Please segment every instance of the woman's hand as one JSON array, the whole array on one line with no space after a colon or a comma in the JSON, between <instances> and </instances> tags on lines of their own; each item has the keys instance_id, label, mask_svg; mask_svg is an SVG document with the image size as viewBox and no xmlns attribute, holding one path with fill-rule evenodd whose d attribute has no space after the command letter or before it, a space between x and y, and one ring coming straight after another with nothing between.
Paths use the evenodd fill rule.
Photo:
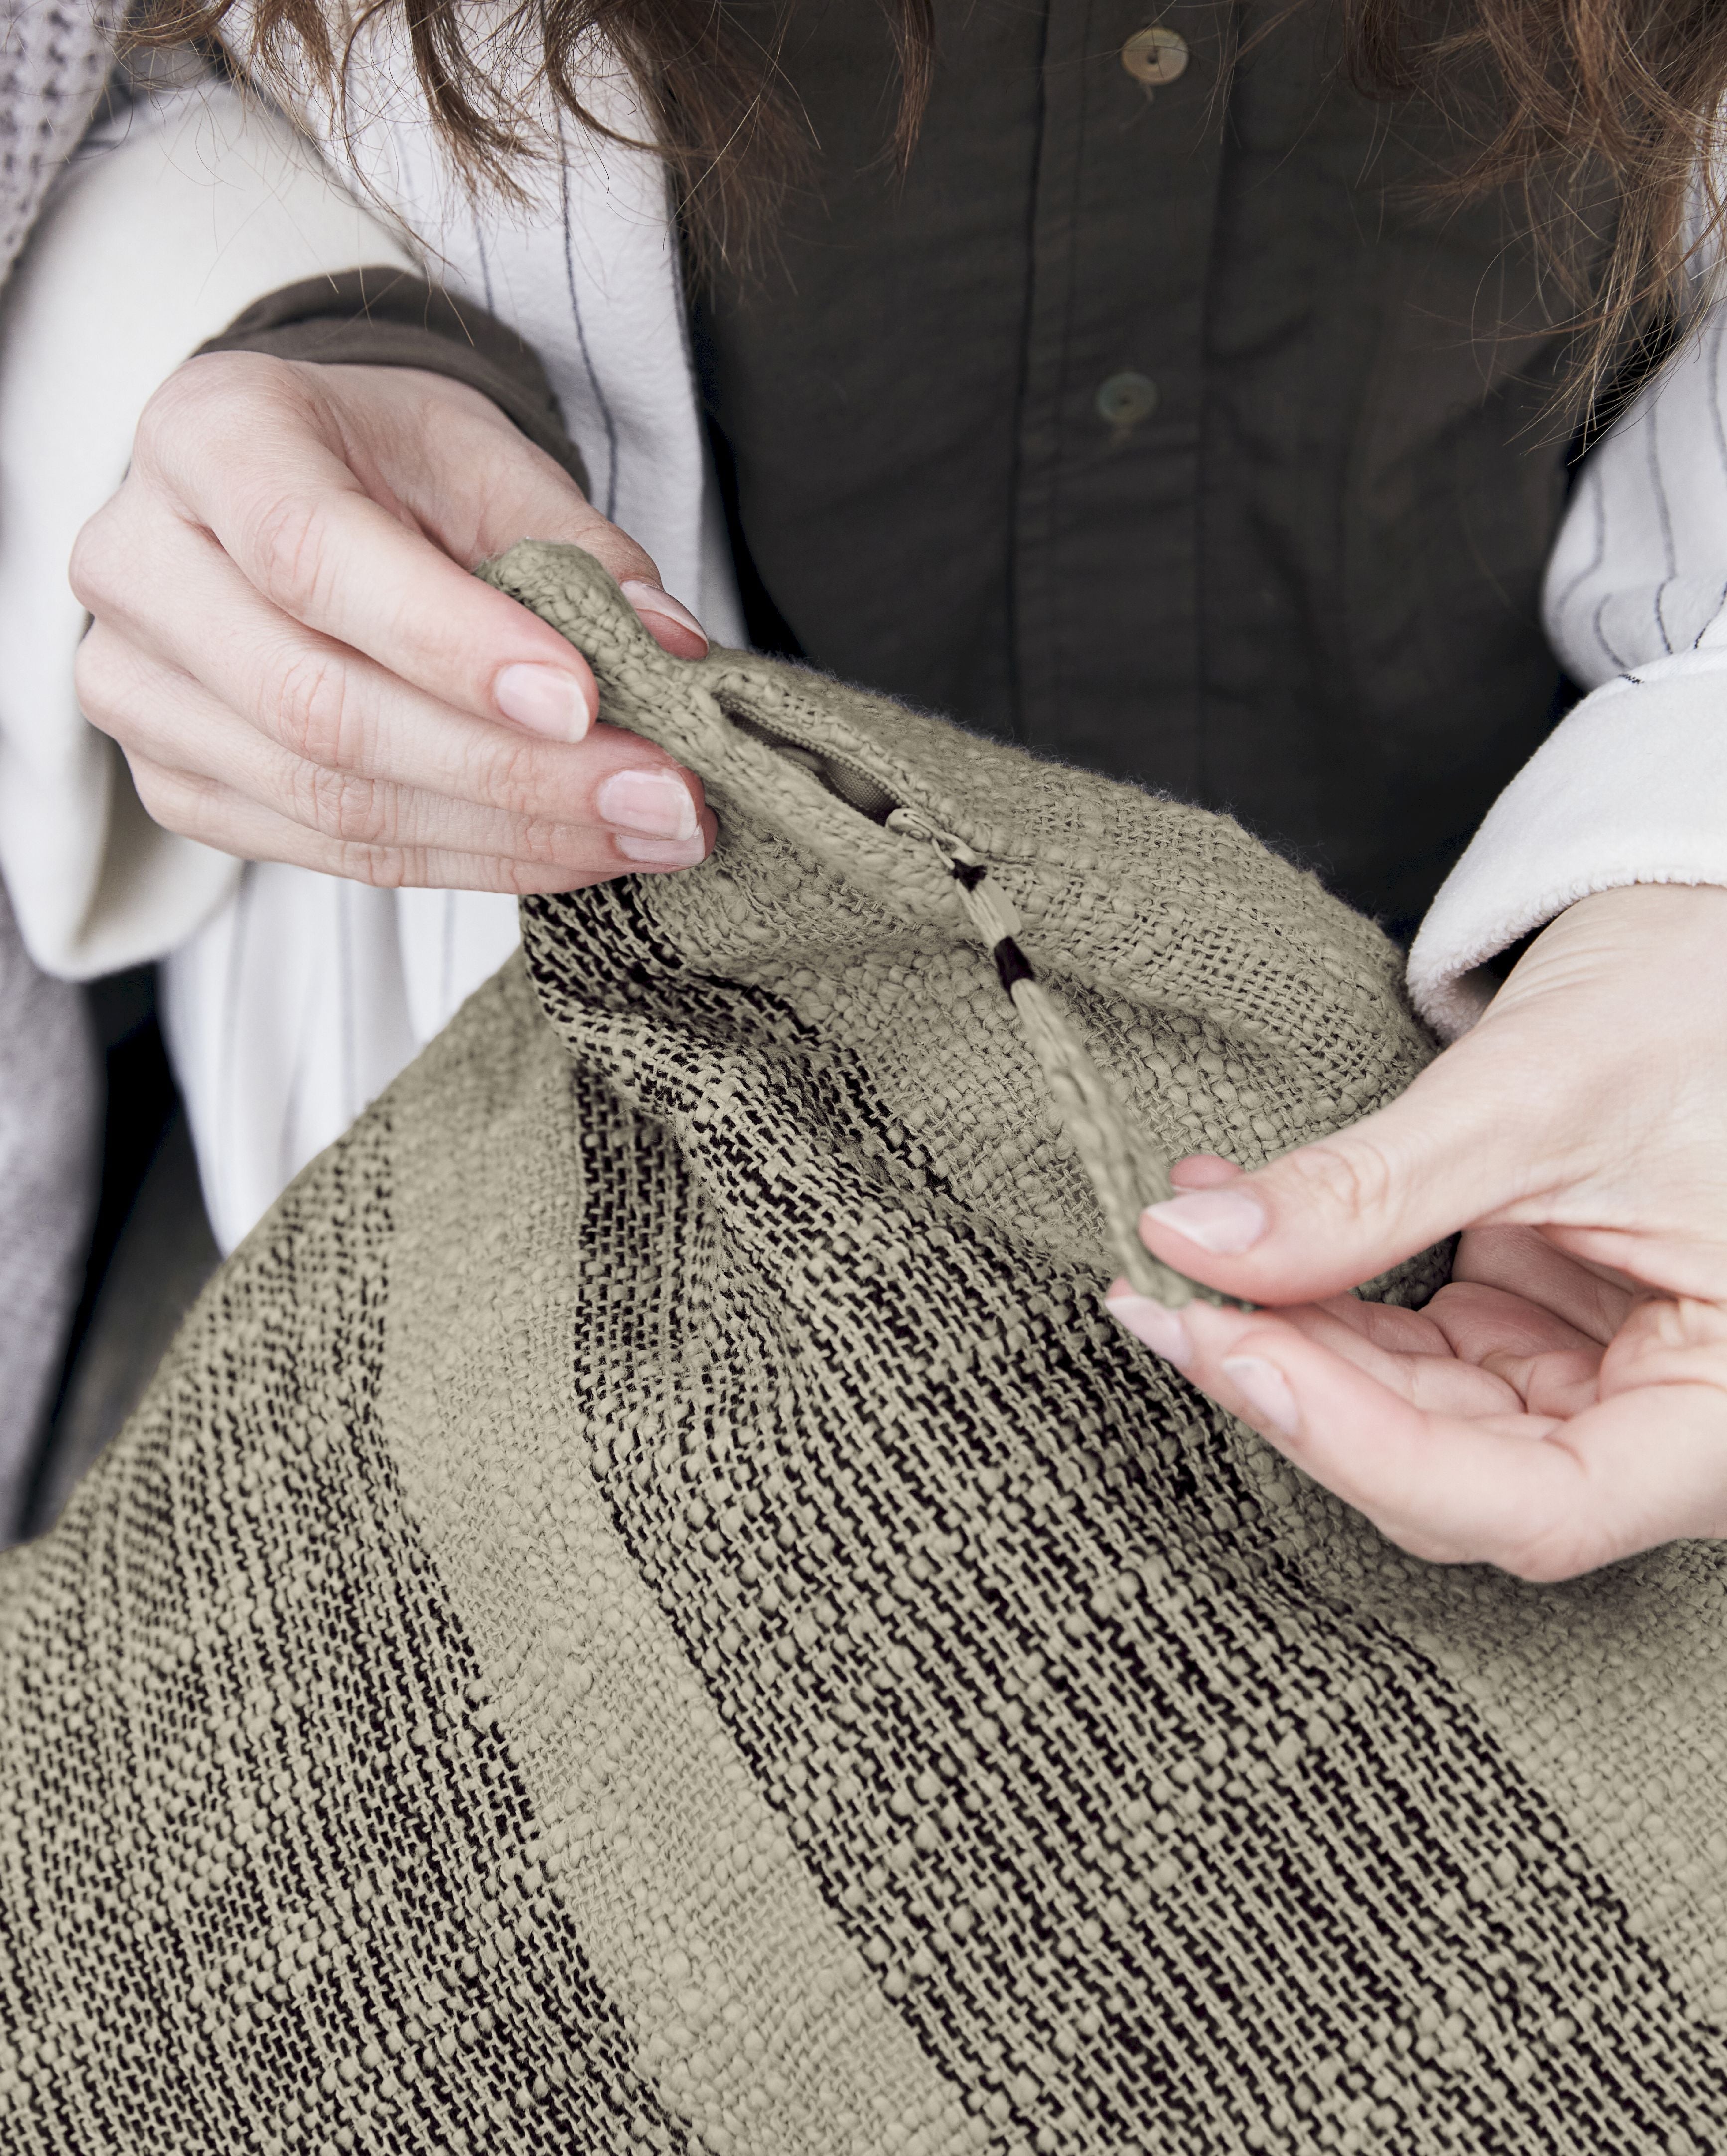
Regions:
<instances>
[{"instance_id":1,"label":"woman's hand","mask_svg":"<svg viewBox=\"0 0 1727 2156\"><path fill-rule=\"evenodd\" d=\"M1573 906L1537 938L1478 1024L1385 1111L1250 1176L1207 1157L1182 1163L1176 1199L1149 1209L1141 1227L1148 1248L1187 1274L1278 1313L1191 1306L1173 1313L1115 1284L1109 1306L1126 1327L1412 1553L1440 1562L1484 1561L1531 1580L1562 1579L1678 1537L1727 1536L1727 891L1650 886L1596 894ZM1362 1303L1339 1292L1463 1227L1454 1280L1418 1314Z\"/></svg>"},{"instance_id":2,"label":"woman's hand","mask_svg":"<svg viewBox=\"0 0 1727 2156\"><path fill-rule=\"evenodd\" d=\"M239 856L286 861L365 881L525 892L568 889L629 871L685 865L703 858L715 834L699 782L651 743L594 722L598 695L587 663L549 626L467 571L524 536L572 542L597 556L619 581L663 648L681 658L700 654L706 640L640 548L592 509L572 481L478 392L428 372L387 367L300 365L253 355L210 355L180 367L144 413L126 481L80 535L71 567L74 588L95 619L78 657L77 688L85 712L123 747L144 806L167 828Z\"/></svg>"}]
</instances>

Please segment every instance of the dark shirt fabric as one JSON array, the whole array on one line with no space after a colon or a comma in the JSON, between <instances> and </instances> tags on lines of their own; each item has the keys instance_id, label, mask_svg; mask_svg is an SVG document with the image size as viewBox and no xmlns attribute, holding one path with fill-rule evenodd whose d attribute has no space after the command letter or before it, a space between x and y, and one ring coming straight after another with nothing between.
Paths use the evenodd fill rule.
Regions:
<instances>
[{"instance_id":1,"label":"dark shirt fabric","mask_svg":"<svg viewBox=\"0 0 1727 2156\"><path fill-rule=\"evenodd\" d=\"M1346 85L1330 2L1181 0L1161 13L1131 0L936 0L938 69L920 143L903 178L883 151L898 93L884 14L858 0L797 0L782 62L819 146L766 267L694 280L696 352L758 639L979 728L1233 814L1396 929L1411 927L1494 797L1550 726L1560 680L1537 624L1538 583L1563 501L1566 447L1547 404L1563 346L1542 315L1534 254L1501 202L1439 208L1425 192L1451 148L1436 114L1373 102ZM1124 43L1155 18L1191 49L1186 73L1149 96L1121 62ZM735 0L772 37L781 0ZM1225 67L1232 20L1242 55Z\"/></svg>"}]
</instances>

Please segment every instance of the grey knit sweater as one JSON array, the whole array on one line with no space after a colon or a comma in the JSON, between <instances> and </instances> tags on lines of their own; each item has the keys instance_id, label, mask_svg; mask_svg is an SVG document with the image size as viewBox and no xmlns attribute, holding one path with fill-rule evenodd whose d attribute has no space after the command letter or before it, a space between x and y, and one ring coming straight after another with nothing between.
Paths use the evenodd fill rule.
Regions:
<instances>
[{"instance_id":1,"label":"grey knit sweater","mask_svg":"<svg viewBox=\"0 0 1727 2156\"><path fill-rule=\"evenodd\" d=\"M100 1123L97 1079L87 1027L76 990L42 977L24 951L3 888L0 888L0 1547L15 1532L37 1430L81 1272ZM56 172L85 133L106 80L123 6L106 0L0 0L0 280L8 275L28 237Z\"/></svg>"},{"instance_id":2,"label":"grey knit sweater","mask_svg":"<svg viewBox=\"0 0 1727 2156\"><path fill-rule=\"evenodd\" d=\"M124 12L123 0L0 0L4 44L0 44L0 277L8 274L33 226L54 175L86 129L111 64L114 40Z\"/></svg>"}]
</instances>

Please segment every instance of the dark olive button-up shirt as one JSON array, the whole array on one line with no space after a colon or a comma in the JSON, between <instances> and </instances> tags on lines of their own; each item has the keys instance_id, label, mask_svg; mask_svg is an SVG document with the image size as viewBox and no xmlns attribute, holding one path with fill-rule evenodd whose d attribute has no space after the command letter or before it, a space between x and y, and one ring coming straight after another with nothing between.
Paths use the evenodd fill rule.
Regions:
<instances>
[{"instance_id":1,"label":"dark olive button-up shirt","mask_svg":"<svg viewBox=\"0 0 1727 2156\"><path fill-rule=\"evenodd\" d=\"M1228 810L1397 927L1411 926L1489 803L1550 725L1558 680L1535 620L1539 577L1563 496L1565 443L1544 408L1560 348L1539 314L1535 266L1497 202L1442 212L1420 190L1448 150L1436 116L1371 102L1342 80L1328 0L1279 16L1283 0L937 0L938 70L920 144L902 179L884 152L898 90L884 16L859 0L797 0L783 60L819 146L767 269L716 274L696 299L697 348L758 633L836 672L1061 757ZM774 0L741 6L773 34ZM1243 56L1225 65L1232 18Z\"/></svg>"}]
</instances>

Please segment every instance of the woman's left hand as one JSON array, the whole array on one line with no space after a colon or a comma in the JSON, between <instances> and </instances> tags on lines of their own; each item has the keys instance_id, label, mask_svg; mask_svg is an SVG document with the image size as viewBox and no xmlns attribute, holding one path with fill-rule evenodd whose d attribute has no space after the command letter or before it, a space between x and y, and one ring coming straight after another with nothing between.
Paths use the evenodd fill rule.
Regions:
<instances>
[{"instance_id":1,"label":"woman's left hand","mask_svg":"<svg viewBox=\"0 0 1727 2156\"><path fill-rule=\"evenodd\" d=\"M1248 1176L1209 1156L1181 1163L1176 1198L1144 1216L1146 1246L1182 1272L1266 1308L1246 1312L1195 1302L1172 1312L1115 1284L1109 1306L1130 1330L1412 1553L1438 1562L1486 1562L1529 1580L1560 1580L1678 1537L1727 1536L1727 889L1645 886L1594 895L1570 907L1534 942L1478 1024L1377 1115ZM1343 1291L1462 1228L1453 1281L1418 1313L1358 1301Z\"/></svg>"}]
</instances>

